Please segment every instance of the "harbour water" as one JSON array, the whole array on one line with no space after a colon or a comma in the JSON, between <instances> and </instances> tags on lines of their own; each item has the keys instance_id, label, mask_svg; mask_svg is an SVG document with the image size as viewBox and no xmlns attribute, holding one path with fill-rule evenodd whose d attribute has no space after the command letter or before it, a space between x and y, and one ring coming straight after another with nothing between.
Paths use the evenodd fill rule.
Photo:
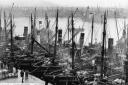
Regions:
<instances>
[{"instance_id":1,"label":"harbour water","mask_svg":"<svg viewBox=\"0 0 128 85\"><path fill-rule=\"evenodd\" d=\"M84 44L86 44L86 45L91 41L89 37L91 37L91 22L85 22L82 20L78 18L77 18L73 20L75 21L74 22L75 28L79 28L79 27L84 29L85 36L85 40ZM27 17L18 17L20 18L15 18L14 21L16 25L15 32L14 30L16 36L17 35L21 35L23 34L24 26L28 26L29 30L30 33L30 19ZM107 38L114 38L114 46L118 40L117 29L116 24L116 20L113 18L111 18L107 20ZM102 37L100 36L102 36L103 24L101 23L95 23L94 26L94 36L93 41L101 42L102 41ZM125 22L127 26L128 20L128 19L119 18L121 19L117 19L117 22L119 34L119 39L122 35L122 33L124 28L124 24ZM67 18L59 18L59 29L62 29L63 31L62 35L63 37L65 33L67 28ZM45 21L44 20L46 19L42 18L38 18L37 21L37 28L41 29L41 28L45 27L44 25ZM55 18L50 18L50 29L54 31L55 31ZM76 40L78 43L79 39L80 34L77 35L75 40ZM39 25L39 21L43 21L42 25L40 27ZM62 38L67 39L67 35L64 37Z\"/></svg>"}]
</instances>

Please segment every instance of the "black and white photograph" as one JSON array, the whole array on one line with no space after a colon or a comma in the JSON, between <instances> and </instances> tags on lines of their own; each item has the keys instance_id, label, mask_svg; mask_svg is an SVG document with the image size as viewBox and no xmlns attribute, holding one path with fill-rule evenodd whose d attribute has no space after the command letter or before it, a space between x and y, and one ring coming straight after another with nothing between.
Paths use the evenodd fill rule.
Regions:
<instances>
[{"instance_id":1,"label":"black and white photograph","mask_svg":"<svg viewBox=\"0 0 128 85\"><path fill-rule=\"evenodd\" d=\"M0 85L128 85L128 0L0 0Z\"/></svg>"}]
</instances>

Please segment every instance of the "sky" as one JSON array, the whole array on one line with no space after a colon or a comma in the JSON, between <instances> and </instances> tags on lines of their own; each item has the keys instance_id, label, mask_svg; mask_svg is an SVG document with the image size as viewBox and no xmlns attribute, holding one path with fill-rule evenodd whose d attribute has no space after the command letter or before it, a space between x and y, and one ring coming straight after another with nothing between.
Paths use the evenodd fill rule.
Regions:
<instances>
[{"instance_id":1,"label":"sky","mask_svg":"<svg viewBox=\"0 0 128 85\"><path fill-rule=\"evenodd\" d=\"M96 6L107 7L123 7L123 8L127 6L128 8L128 0L47 0L49 1L57 3L57 4L66 5L71 6L69 5L76 6L89 6L87 5L91 6L95 6L96 8Z\"/></svg>"},{"instance_id":2,"label":"sky","mask_svg":"<svg viewBox=\"0 0 128 85\"><path fill-rule=\"evenodd\" d=\"M84 7L90 6L95 7L99 6L100 7L109 7L124 8L128 8L128 0L0 0L0 5L7 6L11 6L13 2L14 3L15 3L16 6L35 6L39 5L37 6L42 6L47 4L52 5L65 6L69 6L67 7L71 6L70 7L74 6L77 7L75 6Z\"/></svg>"}]
</instances>

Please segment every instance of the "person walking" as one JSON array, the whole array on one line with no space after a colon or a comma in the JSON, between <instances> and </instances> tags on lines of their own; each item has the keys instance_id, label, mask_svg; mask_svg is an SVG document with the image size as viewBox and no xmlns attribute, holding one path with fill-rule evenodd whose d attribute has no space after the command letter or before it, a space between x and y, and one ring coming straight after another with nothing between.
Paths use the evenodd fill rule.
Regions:
<instances>
[{"instance_id":1,"label":"person walking","mask_svg":"<svg viewBox=\"0 0 128 85\"><path fill-rule=\"evenodd\" d=\"M22 84L24 81L23 82L24 79L24 72L25 71L21 70L20 74L22 78Z\"/></svg>"},{"instance_id":2,"label":"person walking","mask_svg":"<svg viewBox=\"0 0 128 85\"><path fill-rule=\"evenodd\" d=\"M25 79L28 79L28 73L30 72L26 71L25 74Z\"/></svg>"}]
</instances>

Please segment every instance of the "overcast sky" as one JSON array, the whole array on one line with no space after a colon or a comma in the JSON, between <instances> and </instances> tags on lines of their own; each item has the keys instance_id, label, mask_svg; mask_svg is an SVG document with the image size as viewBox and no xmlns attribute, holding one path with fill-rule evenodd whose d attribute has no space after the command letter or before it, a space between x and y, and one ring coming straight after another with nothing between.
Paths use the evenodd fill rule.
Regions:
<instances>
[{"instance_id":1,"label":"overcast sky","mask_svg":"<svg viewBox=\"0 0 128 85\"><path fill-rule=\"evenodd\" d=\"M66 5L71 6L69 5L76 6L89 6L87 5L91 6L95 6L108 7L120 7L118 6L122 7L126 7L127 6L128 8L128 0L47 0L49 1L57 3L57 4Z\"/></svg>"},{"instance_id":2,"label":"overcast sky","mask_svg":"<svg viewBox=\"0 0 128 85\"><path fill-rule=\"evenodd\" d=\"M44 2L45 1L45 4L50 4L50 6L53 2L54 5L63 6L85 6L85 7L89 6L98 7L96 6L103 7L115 7L119 8L117 7L126 8L128 7L128 0L4 0L0 0L0 5L6 6L10 6L14 1L16 7L17 6L35 6L39 4L39 6L42 6Z\"/></svg>"}]
</instances>

